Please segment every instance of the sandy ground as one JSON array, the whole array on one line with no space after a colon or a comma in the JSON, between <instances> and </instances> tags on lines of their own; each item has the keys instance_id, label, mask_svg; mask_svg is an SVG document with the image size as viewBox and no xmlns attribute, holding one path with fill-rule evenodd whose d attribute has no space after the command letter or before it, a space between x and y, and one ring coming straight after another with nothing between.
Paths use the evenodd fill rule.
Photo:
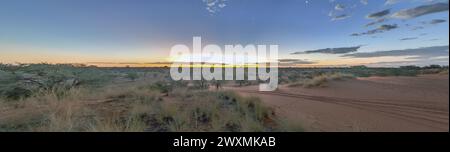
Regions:
<instances>
[{"instance_id":1,"label":"sandy ground","mask_svg":"<svg viewBox=\"0 0 450 152\"><path fill-rule=\"evenodd\" d=\"M237 88L224 88L234 90L245 96L259 96L265 104L274 108L279 116L287 118L289 121L300 122L306 131L322 131L326 132L345 131L364 131L389 132L394 131L407 132L412 131L449 132L449 75L425 75L416 77L380 77L360 78L352 80L329 82L326 87L309 89L303 88L291 88L284 86L280 86L278 91L272 92L258 92L257 86L253 86Z\"/></svg>"}]
</instances>

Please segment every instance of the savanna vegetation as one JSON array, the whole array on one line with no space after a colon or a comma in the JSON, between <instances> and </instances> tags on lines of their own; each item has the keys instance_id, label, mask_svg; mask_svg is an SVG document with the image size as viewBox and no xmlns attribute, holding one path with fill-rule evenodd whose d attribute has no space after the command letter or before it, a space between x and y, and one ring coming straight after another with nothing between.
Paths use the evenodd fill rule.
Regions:
<instances>
[{"instance_id":1,"label":"savanna vegetation","mask_svg":"<svg viewBox=\"0 0 450 152\"><path fill-rule=\"evenodd\" d=\"M374 68L363 66L359 66L339 68L284 68L280 69L280 84L286 84L290 87L303 87L307 88L316 87L322 87L326 86L326 83L330 81L339 81L351 79L359 77L383 76L415 76L423 74L448 74L448 66L432 65L423 67L413 66L405 66L397 68Z\"/></svg>"},{"instance_id":2,"label":"savanna vegetation","mask_svg":"<svg viewBox=\"0 0 450 152\"><path fill-rule=\"evenodd\" d=\"M113 131L120 132L124 131L135 132L148 131L152 132L207 131L302 131L301 125L284 120L272 109L263 105L257 97L244 97L232 91L220 88L225 85L239 87L258 84L259 81L248 81L244 80L232 81L171 81L168 68L101 68L83 65L49 64L14 65L0 64L0 131L90 131L94 132ZM281 68L279 76L281 84L287 84L291 87L312 87L323 86L328 81L335 81L351 79L357 77L380 76L415 76L421 74L448 74L448 67L434 66L418 67L412 66L397 68L370 68L361 66L346 68Z\"/></svg>"},{"instance_id":3,"label":"savanna vegetation","mask_svg":"<svg viewBox=\"0 0 450 152\"><path fill-rule=\"evenodd\" d=\"M1 65L0 72L0 131L101 131L134 132L149 131L153 132L202 131L229 131L233 132L244 131L302 131L301 127L278 118L274 110L264 106L257 97L243 97L233 92L218 89L225 82L219 81L195 81L187 82L171 80L167 69L159 68L101 68L78 65L63 65L33 64L31 65ZM208 86L216 86L216 89L210 90Z\"/></svg>"}]
</instances>

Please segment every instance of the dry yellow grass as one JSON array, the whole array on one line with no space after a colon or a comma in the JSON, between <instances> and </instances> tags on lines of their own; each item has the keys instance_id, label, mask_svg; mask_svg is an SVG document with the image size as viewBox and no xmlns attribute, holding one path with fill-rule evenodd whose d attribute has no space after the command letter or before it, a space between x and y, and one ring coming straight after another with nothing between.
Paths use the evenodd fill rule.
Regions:
<instances>
[{"instance_id":1,"label":"dry yellow grass","mask_svg":"<svg viewBox=\"0 0 450 152\"><path fill-rule=\"evenodd\" d=\"M263 106L257 98L244 98L232 92L227 92L200 90L189 90L185 88L175 88L168 98L163 93L150 89L145 89L145 83L140 86L134 85L113 85L98 89L77 88L68 90L63 93L55 91L39 92L35 96L14 102L0 101L4 110L0 111L0 131L34 131L57 132L76 132L80 131L97 132L130 132L153 131L169 131L173 132L184 131L273 131L280 130L277 125L275 116L272 110Z\"/></svg>"}]
</instances>

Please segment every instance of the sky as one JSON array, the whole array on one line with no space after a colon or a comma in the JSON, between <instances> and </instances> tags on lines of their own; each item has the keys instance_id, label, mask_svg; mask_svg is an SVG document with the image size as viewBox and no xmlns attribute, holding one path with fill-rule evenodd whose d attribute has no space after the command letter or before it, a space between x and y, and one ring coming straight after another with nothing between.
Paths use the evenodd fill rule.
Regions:
<instances>
[{"instance_id":1,"label":"sky","mask_svg":"<svg viewBox=\"0 0 450 152\"><path fill-rule=\"evenodd\" d=\"M215 44L219 45L240 44L245 45L250 44L279 45L280 64L288 66L312 67L323 66L347 66L360 65L393 67L407 65L417 65L422 66L432 64L448 65L449 19L448 0L41 0L37 1L27 0L1 0L0 5L0 63L76 63L93 64L101 66L147 66L170 61L170 48L177 44L191 45L194 36L201 36L203 44Z\"/></svg>"}]
</instances>

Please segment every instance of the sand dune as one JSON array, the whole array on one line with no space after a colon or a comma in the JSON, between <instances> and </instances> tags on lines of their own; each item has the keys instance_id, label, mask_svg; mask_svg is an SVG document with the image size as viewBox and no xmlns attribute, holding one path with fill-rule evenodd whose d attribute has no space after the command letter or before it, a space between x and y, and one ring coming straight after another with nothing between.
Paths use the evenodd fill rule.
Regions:
<instances>
[{"instance_id":1,"label":"sand dune","mask_svg":"<svg viewBox=\"0 0 450 152\"><path fill-rule=\"evenodd\" d=\"M259 92L255 86L252 86L232 89L246 96L260 96L264 103L275 108L278 115L285 117L292 121L300 122L304 127L306 131L401 131L430 131L432 132L449 131L449 79L448 75L426 75L415 77L380 77L360 78L353 80L329 82L326 87L308 89L304 88L290 88L282 85L279 90L274 92Z\"/></svg>"}]
</instances>

